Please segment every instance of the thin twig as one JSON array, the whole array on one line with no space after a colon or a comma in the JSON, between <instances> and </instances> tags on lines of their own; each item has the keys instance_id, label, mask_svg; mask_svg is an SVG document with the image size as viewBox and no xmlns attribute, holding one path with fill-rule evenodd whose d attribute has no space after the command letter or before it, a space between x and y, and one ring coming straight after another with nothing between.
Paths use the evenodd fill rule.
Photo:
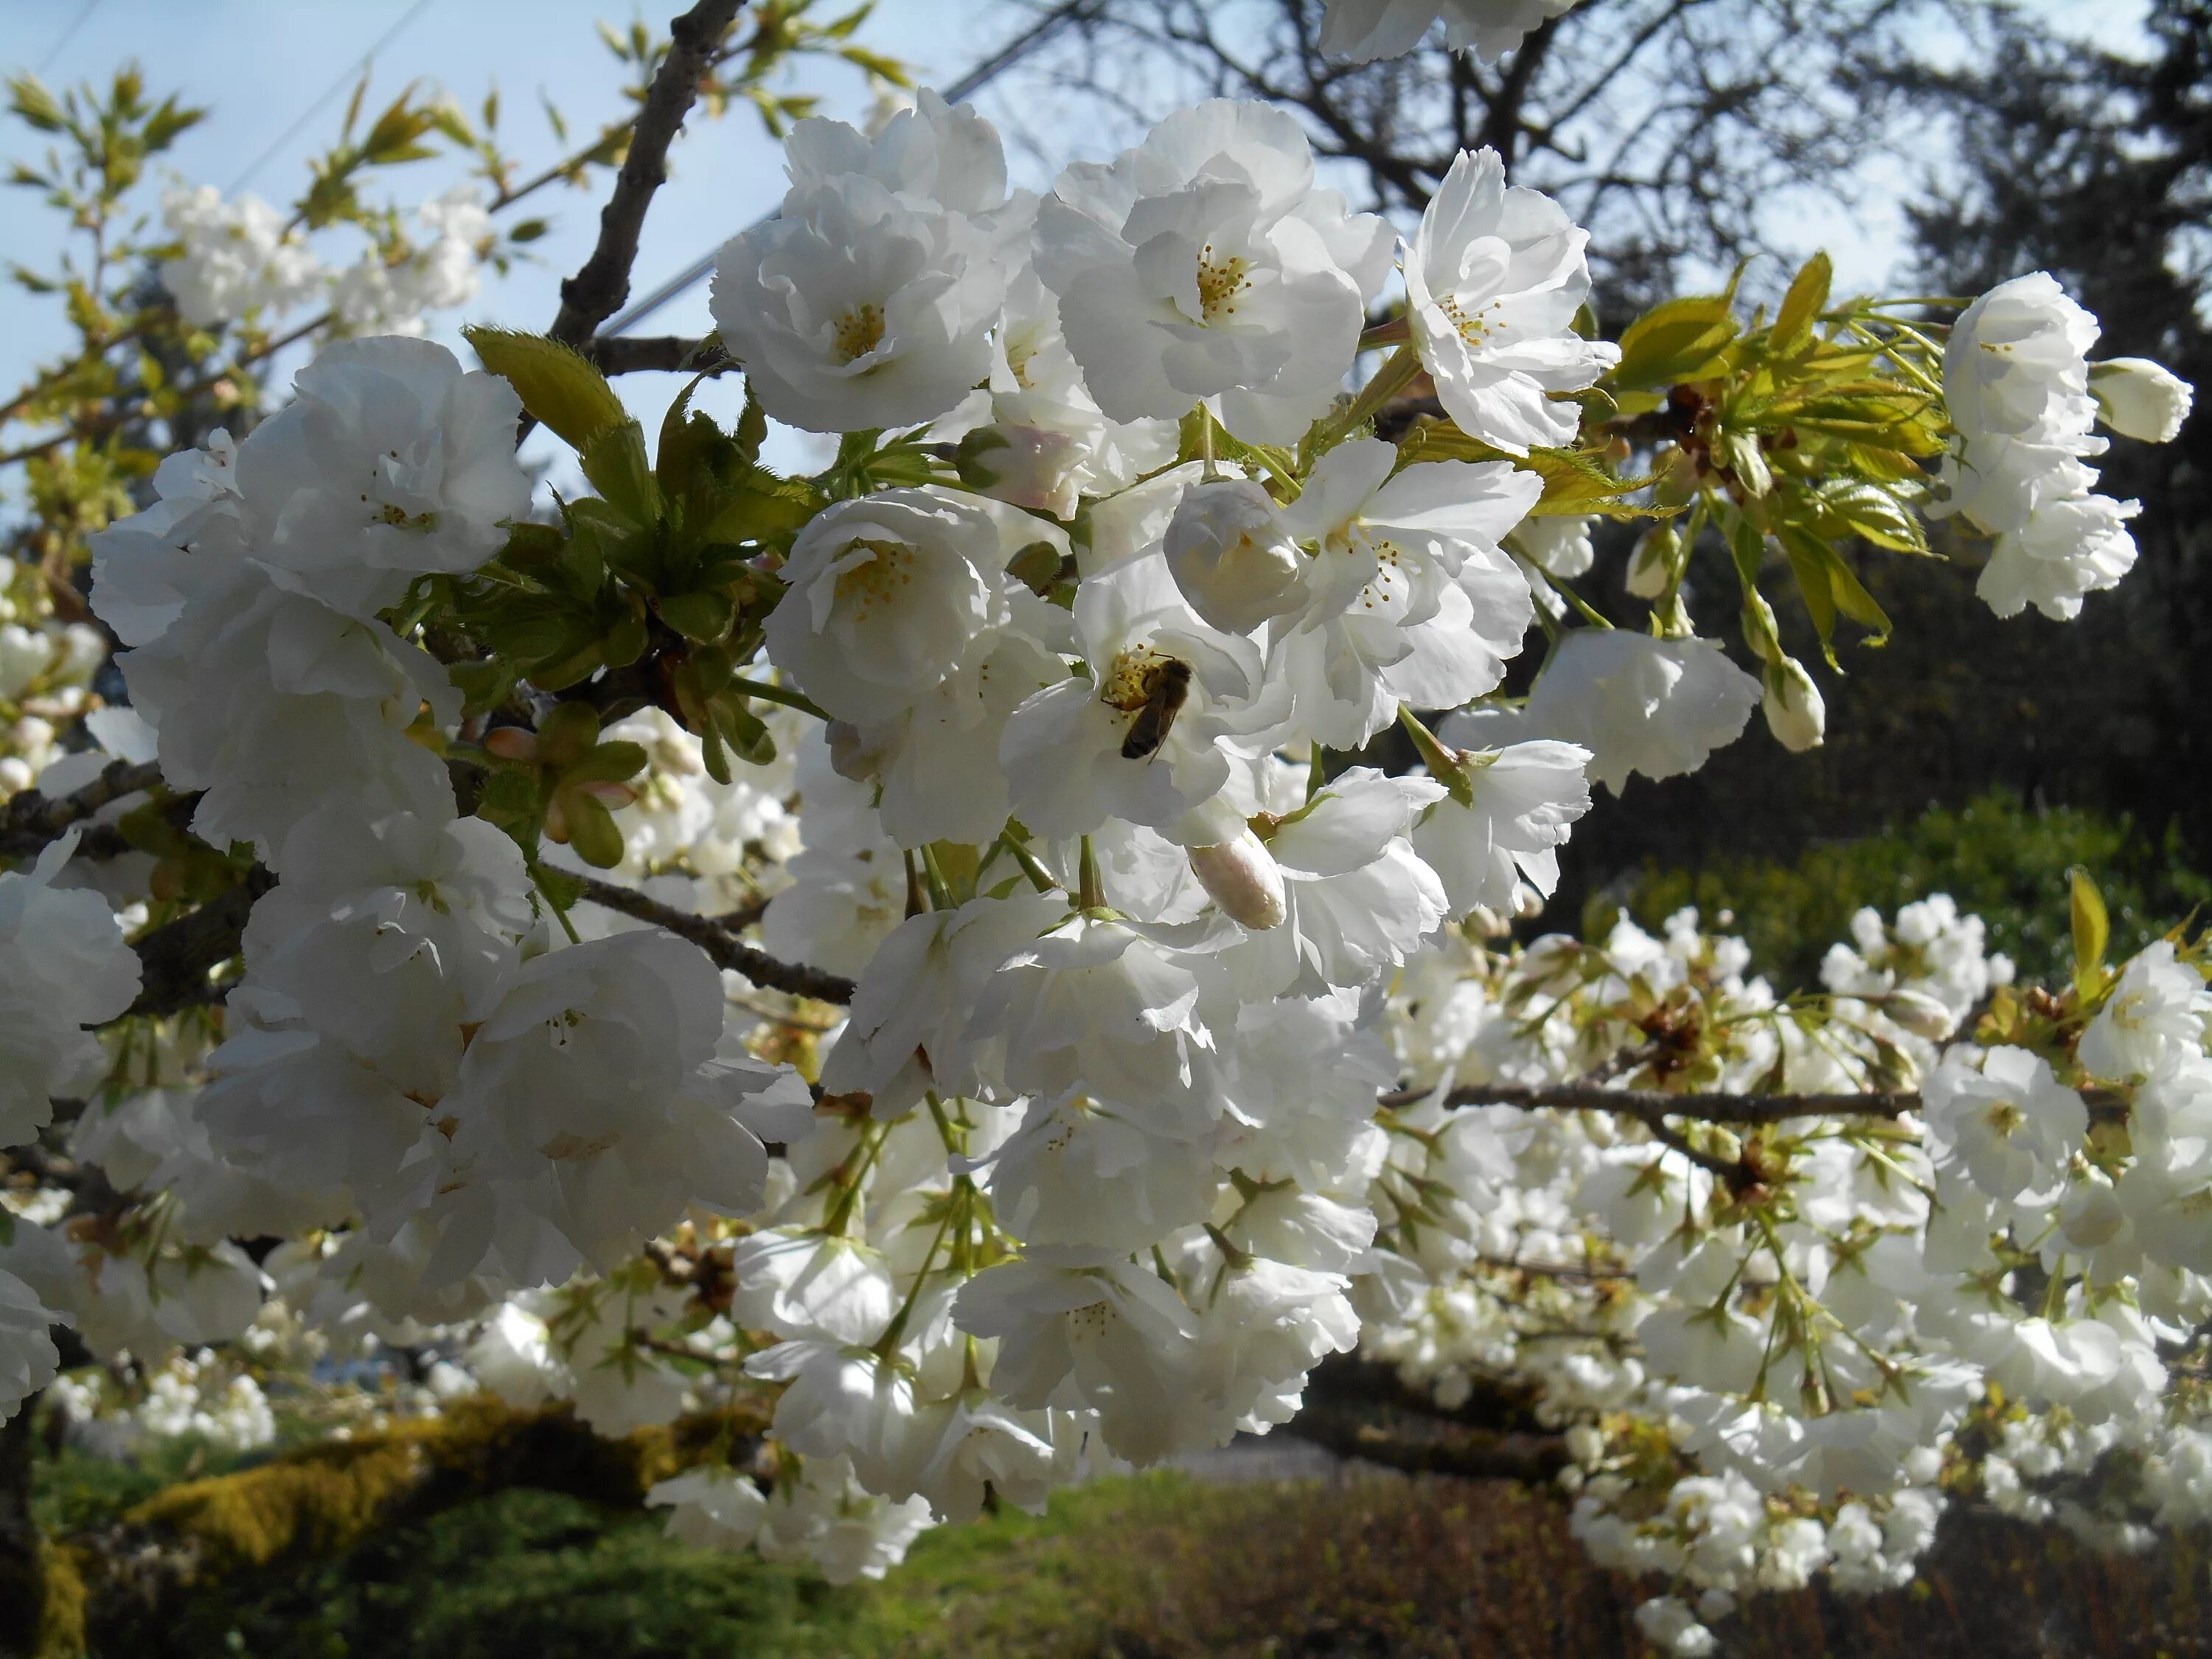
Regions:
<instances>
[{"instance_id":1,"label":"thin twig","mask_svg":"<svg viewBox=\"0 0 2212 1659\"><path fill-rule=\"evenodd\" d=\"M582 897L589 902L659 927L698 945L720 968L740 973L757 985L829 1003L850 1004L855 988L854 981L815 968L785 963L734 939L719 920L691 915L659 903L635 890L588 877L579 878Z\"/></svg>"}]
</instances>

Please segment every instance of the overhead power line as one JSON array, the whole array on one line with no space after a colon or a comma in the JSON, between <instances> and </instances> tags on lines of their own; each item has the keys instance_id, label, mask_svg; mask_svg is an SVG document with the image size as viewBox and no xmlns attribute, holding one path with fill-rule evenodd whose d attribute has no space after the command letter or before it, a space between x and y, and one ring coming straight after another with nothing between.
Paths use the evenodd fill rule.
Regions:
<instances>
[{"instance_id":1,"label":"overhead power line","mask_svg":"<svg viewBox=\"0 0 2212 1659\"><path fill-rule=\"evenodd\" d=\"M1107 0L1064 0L1026 29L939 91L948 103L962 102L1042 46L1063 28L1102 15ZM712 272L722 243L716 246L617 314L600 331L605 334L622 334L692 288ZM753 230L779 216L770 212L745 228Z\"/></svg>"},{"instance_id":2,"label":"overhead power line","mask_svg":"<svg viewBox=\"0 0 2212 1659\"><path fill-rule=\"evenodd\" d=\"M40 61L35 72L43 76L61 55L100 6L101 0L87 0L75 18Z\"/></svg>"},{"instance_id":3,"label":"overhead power line","mask_svg":"<svg viewBox=\"0 0 2212 1659\"><path fill-rule=\"evenodd\" d=\"M365 53L313 100L303 112L231 183L226 194L234 193L243 186L312 120L327 106L331 98L373 64L374 58L430 5L433 0L416 0L414 3L373 43Z\"/></svg>"}]
</instances>

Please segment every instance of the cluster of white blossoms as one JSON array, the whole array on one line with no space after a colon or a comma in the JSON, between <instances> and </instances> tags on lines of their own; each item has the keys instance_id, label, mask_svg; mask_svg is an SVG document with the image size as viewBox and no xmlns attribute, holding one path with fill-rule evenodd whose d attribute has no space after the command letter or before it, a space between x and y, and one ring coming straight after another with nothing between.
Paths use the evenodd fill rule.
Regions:
<instances>
[{"instance_id":1,"label":"cluster of white blossoms","mask_svg":"<svg viewBox=\"0 0 2212 1659\"><path fill-rule=\"evenodd\" d=\"M2191 405L2192 388L2160 366L2138 358L2091 364L2086 356L2100 333L2099 323L2046 273L2035 272L2001 284L1968 307L1948 337L1943 358L1942 389L1956 437L1942 471L1948 495L1936 511L1963 515L1995 542L1977 591L1998 615L2010 617L2029 605L2057 621L2075 617L2086 593L2114 587L2136 562L2136 547L2126 526L2140 505L2095 494L2098 472L2086 463L2108 446L2093 429L2100 421L2124 436L2164 443L2176 436Z\"/></svg>"},{"instance_id":2,"label":"cluster of white blossoms","mask_svg":"<svg viewBox=\"0 0 2212 1659\"><path fill-rule=\"evenodd\" d=\"M420 205L416 215L424 234L417 240L399 239L389 248L373 245L349 264L327 264L295 222L249 191L227 199L211 185L171 188L161 198L162 218L178 251L159 264L160 277L186 322L210 329L253 317L265 323L306 307L320 306L349 334L421 334L426 313L468 305L479 293L481 264L489 246L492 223L476 186L464 183Z\"/></svg>"},{"instance_id":3,"label":"cluster of white blossoms","mask_svg":"<svg viewBox=\"0 0 2212 1659\"><path fill-rule=\"evenodd\" d=\"M1739 1595L1826 1572L1850 1589L1908 1577L1948 1492L1979 1486L2112 1517L2212 1504L2205 1435L2166 1379L2212 1309L2212 1083L2199 957L2167 940L2061 994L2022 994L1948 899L1857 919L1814 995L1781 996L1698 919L1498 945L1559 888L1561 848L1603 786L1693 771L1773 695L1687 624L1676 563L1652 632L1608 626L1568 584L1595 567L1594 513L1670 515L1687 507L1603 470L1622 348L1590 338L1583 234L1487 152L1461 156L1410 237L1322 188L1296 121L1259 105L1205 103L1037 198L1012 191L989 124L928 94L874 137L817 119L793 131L783 215L722 250L712 304L751 402L736 437L678 403L653 459L604 380L550 342L482 339L514 384L417 339L361 338L324 350L273 419L163 464L153 506L97 538L93 593L143 726L93 733L159 757L167 805L252 909L220 1008L89 1035L135 1005L176 884L60 842L0 882L0 1144L63 1140L51 1100L77 1101L67 1159L106 1179L15 1210L0 1257L0 1410L54 1375L53 1322L154 1378L173 1348L422 1357L434 1398L477 1382L520 1407L562 1400L603 1433L742 1407L762 1443L655 1491L679 1536L880 1575L923 1525L1044 1499L1097 1461L1147 1464L1292 1421L1316 1365L1361 1348L1449 1406L1504 1378L1532 1383L1593 1550L1675 1582L1644 1628L1687 1654ZM2075 415L2026 404L2073 372L2029 352L1960 393L1954 469ZM523 405L576 445L599 493L536 521L514 439ZM1756 441L1672 474L1758 562ZM757 464L762 414L842 439L819 477L777 479ZM1379 52L1438 9L1338 7L1329 26ZM1423 375L1443 413L1395 443L1370 420ZM1445 8L1488 51L1545 6ZM1405 316L1370 330L1397 255ZM1504 690L1530 640L1544 654L1525 696ZM1355 395L1346 384L1377 343L1396 350ZM1997 339L1993 301L1959 336Z\"/></svg>"}]
</instances>

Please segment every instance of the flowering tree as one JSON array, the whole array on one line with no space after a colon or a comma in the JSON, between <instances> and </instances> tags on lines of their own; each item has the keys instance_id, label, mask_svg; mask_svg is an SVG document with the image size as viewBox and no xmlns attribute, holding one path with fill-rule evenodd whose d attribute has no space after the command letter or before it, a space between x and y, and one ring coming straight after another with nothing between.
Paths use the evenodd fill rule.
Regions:
<instances>
[{"instance_id":1,"label":"flowering tree","mask_svg":"<svg viewBox=\"0 0 2212 1659\"><path fill-rule=\"evenodd\" d=\"M423 339L363 332L325 343L270 418L161 459L144 507L90 536L90 625L67 620L70 539L56 519L7 633L21 789L0 813L0 1137L15 1173L0 1254L0 1409L48 1388L75 1417L267 1437L266 1378L381 1352L406 1362L380 1400L301 1387L302 1420L354 1431L483 1389L653 1449L623 1467L689 1540L880 1574L923 1526L1043 1499L1090 1462L1145 1463L1283 1424L1418 1465L1560 1480L1599 1559L1671 1581L1638 1616L1658 1646L1695 1655L1745 1592L1904 1583L1958 1494L2128 1546L2212 1503L2201 1377L2212 1304L2212 1084L2200 950L2179 937L2112 964L2095 890L2077 880L2073 982L2023 988L1947 900L1861 916L1812 993L1780 996L1700 920L1510 942L1558 882L1558 849L1602 794L1693 769L1760 715L1789 747L1821 740L1820 693L1781 641L1769 595L1794 586L1827 658L1889 628L1856 562L1928 554L1925 520L1954 520L1984 552L1976 589L1997 613L2069 617L2129 572L2132 504L2096 493L2100 434L2170 441L2191 393L2155 363L2089 362L2097 322L2036 271L1973 300L1838 298L1816 257L1771 313L1690 295L1592 338L1583 230L1483 149L1460 154L1407 236L1321 187L1299 124L1264 103L1203 102L1036 197L1012 190L992 126L928 92L874 131L799 121L781 214L721 250L706 340L606 340L670 139L731 54L737 0L701 0L653 47L592 256L546 334L472 327L478 369ZM240 320L244 354L313 269L277 216L188 196L144 335ZM1334 3L1323 44L1356 57L1404 48L1443 13L1451 43L1496 57L1546 15L1535 0ZM1316 1366L1353 1353L1481 1432L1395 1451L1303 1400ZM67 1556L94 1597L188 1571L191 1500L150 1513L127 1552ZM744 379L734 429L678 398L650 443L608 374L647 363ZM1702 539L1731 554L1748 673L1692 617L1686 560ZM1624 576L1650 626L1613 626L1587 528L1600 515L1646 526ZM569 445L594 494L537 505L514 440L532 422ZM821 471L782 477L762 459L770 419L835 441ZM134 453L75 412L46 477ZM143 364L125 423L181 418ZM119 509L116 479L70 501L82 525ZM1542 660L1525 697L1500 691L1528 644ZM121 684L91 693L111 635Z\"/></svg>"}]
</instances>

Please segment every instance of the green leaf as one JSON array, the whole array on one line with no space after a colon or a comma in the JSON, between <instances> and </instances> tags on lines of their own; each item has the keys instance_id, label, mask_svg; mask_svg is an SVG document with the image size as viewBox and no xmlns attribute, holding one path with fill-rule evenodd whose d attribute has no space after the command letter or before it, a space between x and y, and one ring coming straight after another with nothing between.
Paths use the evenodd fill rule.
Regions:
<instances>
[{"instance_id":1,"label":"green leaf","mask_svg":"<svg viewBox=\"0 0 2212 1659\"><path fill-rule=\"evenodd\" d=\"M1691 296L1664 302L1635 320L1621 335L1621 361L1603 383L1610 387L1631 390L1649 389L1689 380L1714 378L1726 367L1720 356L1736 336L1737 326L1726 296Z\"/></svg>"},{"instance_id":2,"label":"green leaf","mask_svg":"<svg viewBox=\"0 0 2212 1659\"><path fill-rule=\"evenodd\" d=\"M565 912L582 900L584 890L582 878L568 872L533 860L529 866L532 878L547 901L557 909Z\"/></svg>"},{"instance_id":3,"label":"green leaf","mask_svg":"<svg viewBox=\"0 0 2212 1659\"><path fill-rule=\"evenodd\" d=\"M2110 941L2110 923L2106 907L2094 882L2085 869L2077 866L2069 870L2071 926L2074 949L2075 987L2084 997L2093 994L2102 981L2104 958Z\"/></svg>"},{"instance_id":4,"label":"green leaf","mask_svg":"<svg viewBox=\"0 0 2212 1659\"><path fill-rule=\"evenodd\" d=\"M541 336L481 325L469 325L462 331L488 370L507 380L520 397L526 411L580 452L605 432L629 418L611 385L599 369L568 346Z\"/></svg>"},{"instance_id":5,"label":"green leaf","mask_svg":"<svg viewBox=\"0 0 2212 1659\"><path fill-rule=\"evenodd\" d=\"M735 605L730 595L717 592L703 591L662 596L655 606L663 621L689 639L705 644L718 641L727 634L735 618Z\"/></svg>"},{"instance_id":6,"label":"green leaf","mask_svg":"<svg viewBox=\"0 0 2212 1659\"><path fill-rule=\"evenodd\" d=\"M1816 252L1796 274L1785 295L1770 331L1770 348L1777 356L1789 355L1810 341L1813 325L1826 307L1831 289L1833 266L1826 251Z\"/></svg>"},{"instance_id":7,"label":"green leaf","mask_svg":"<svg viewBox=\"0 0 2212 1659\"><path fill-rule=\"evenodd\" d=\"M659 495L647 455L641 428L635 420L627 420L601 431L580 452L580 467L605 500L639 526L652 526L659 518Z\"/></svg>"},{"instance_id":8,"label":"green leaf","mask_svg":"<svg viewBox=\"0 0 2212 1659\"><path fill-rule=\"evenodd\" d=\"M1828 509L1844 528L1874 544L1896 551L1928 555L1931 552L1918 518L1891 492L1875 483L1851 478L1835 478L1821 485L1817 493L1822 506Z\"/></svg>"},{"instance_id":9,"label":"green leaf","mask_svg":"<svg viewBox=\"0 0 2212 1659\"><path fill-rule=\"evenodd\" d=\"M599 744L562 774L562 785L582 782L623 782L644 769L649 758L643 746L623 739Z\"/></svg>"}]
</instances>

